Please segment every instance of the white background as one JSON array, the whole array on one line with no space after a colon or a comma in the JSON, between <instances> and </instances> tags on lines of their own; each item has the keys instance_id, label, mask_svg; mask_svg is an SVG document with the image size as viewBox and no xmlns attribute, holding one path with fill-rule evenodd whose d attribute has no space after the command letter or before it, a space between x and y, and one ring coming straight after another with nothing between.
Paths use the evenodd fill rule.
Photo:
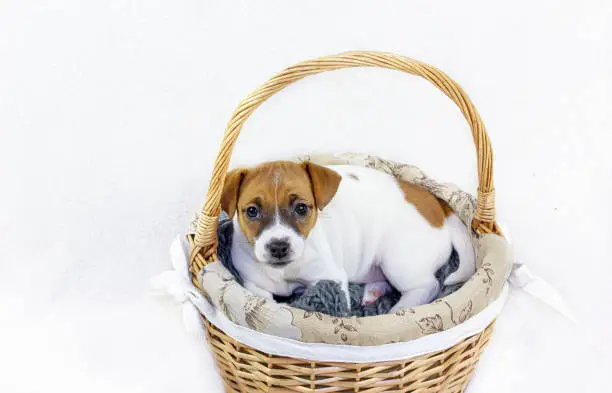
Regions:
<instances>
[{"instance_id":1,"label":"white background","mask_svg":"<svg viewBox=\"0 0 612 393\"><path fill-rule=\"evenodd\" d=\"M190 0L172 1L1 1L0 8L0 386L1 392L221 392L221 386L203 338L185 334L178 308L171 300L150 295L147 279L169 267L167 248L174 237L183 231L203 201L213 161L225 124L238 101L275 72L300 60L357 48L392 51L434 64L458 80L474 100L487 126L496 151L495 170L499 217L512 235L517 257L559 289L581 320L577 327L522 293L513 293L468 392L607 392L611 360L611 208L612 8L607 1L423 1L251 2ZM320 150L368 152L417 164L432 175L475 191L475 154L468 128L453 103L426 82L397 72L362 69L332 72L293 85L261 107L247 125L236 149L236 162L253 161L292 153Z\"/></svg>"}]
</instances>

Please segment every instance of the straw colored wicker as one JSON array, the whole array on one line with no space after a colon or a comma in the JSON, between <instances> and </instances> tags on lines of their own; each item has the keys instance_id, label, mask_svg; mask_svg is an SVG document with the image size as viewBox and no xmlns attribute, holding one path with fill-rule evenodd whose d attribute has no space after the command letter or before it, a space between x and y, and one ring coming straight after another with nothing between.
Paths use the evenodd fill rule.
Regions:
<instances>
[{"instance_id":1,"label":"straw colored wicker","mask_svg":"<svg viewBox=\"0 0 612 393\"><path fill-rule=\"evenodd\" d=\"M492 326L446 350L414 357L407 360L365 364L316 362L270 355L239 343L206 321L207 336L228 392L428 392L463 392L475 365L492 332ZM495 221L495 205L492 172L492 149L482 120L468 96L453 80L436 68L418 61L394 54L366 51L358 51L323 57L302 62L279 73L253 92L239 104L227 126L215 164L204 206L198 220L195 236L190 236L191 251L190 260L195 285L199 285L195 278L204 265L216 260L217 239L216 234L222 189L235 142L245 122L255 109L271 96L288 85L307 76L330 70L363 66L393 69L424 77L455 102L470 125L477 154L479 184L476 208L472 228L479 233L500 233Z\"/></svg>"}]
</instances>

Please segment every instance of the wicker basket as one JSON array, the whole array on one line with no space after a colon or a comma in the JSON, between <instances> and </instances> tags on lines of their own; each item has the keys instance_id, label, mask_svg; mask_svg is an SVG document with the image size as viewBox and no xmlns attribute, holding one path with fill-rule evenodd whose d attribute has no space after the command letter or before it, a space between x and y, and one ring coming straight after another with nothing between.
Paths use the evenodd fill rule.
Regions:
<instances>
[{"instance_id":1,"label":"wicker basket","mask_svg":"<svg viewBox=\"0 0 612 393\"><path fill-rule=\"evenodd\" d=\"M297 359L268 354L238 342L205 320L208 340L228 392L439 392L462 392L492 332L492 324L481 332L447 349L399 361L371 363L334 363ZM325 71L358 66L377 67L399 70L425 78L455 102L470 125L477 152L479 185L476 210L471 228L479 233L501 233L495 223L494 192L492 177L492 152L489 139L481 119L467 95L452 79L434 67L405 57L386 53L359 51L324 57L303 62L282 71L252 93L240 103L226 129L215 164L205 203L199 218L195 235L190 237L191 251L190 260L195 286L199 285L195 278L205 265L216 260L217 239L216 234L223 184L235 142L242 127L252 112L268 98L288 85L307 76Z\"/></svg>"}]
</instances>

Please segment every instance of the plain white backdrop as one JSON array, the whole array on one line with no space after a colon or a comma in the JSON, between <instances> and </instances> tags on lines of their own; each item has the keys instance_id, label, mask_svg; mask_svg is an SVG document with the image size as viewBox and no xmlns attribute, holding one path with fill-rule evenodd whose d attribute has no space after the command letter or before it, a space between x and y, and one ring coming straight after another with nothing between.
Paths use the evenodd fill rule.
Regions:
<instances>
[{"instance_id":1,"label":"plain white backdrop","mask_svg":"<svg viewBox=\"0 0 612 393\"><path fill-rule=\"evenodd\" d=\"M1 1L0 10L0 392L221 392L221 386L203 338L185 333L178 307L169 299L151 296L147 279L169 267L168 246L176 235L183 232L203 201L214 158L226 122L238 101L278 70L304 59L355 49L389 50L430 63L449 73L464 87L479 109L493 141L499 218L510 231L518 259L558 288L580 319L577 327L523 293L513 292L467 392L608 392L612 339L611 275L612 161L612 7L608 1L409 1L266 2L232 1ZM424 81L392 71L355 69L322 74L291 86L261 107L247 124L235 152L235 162L250 162L297 152L322 151L367 152L416 164L432 175L472 191L476 190L475 155L466 123L450 100Z\"/></svg>"}]
</instances>

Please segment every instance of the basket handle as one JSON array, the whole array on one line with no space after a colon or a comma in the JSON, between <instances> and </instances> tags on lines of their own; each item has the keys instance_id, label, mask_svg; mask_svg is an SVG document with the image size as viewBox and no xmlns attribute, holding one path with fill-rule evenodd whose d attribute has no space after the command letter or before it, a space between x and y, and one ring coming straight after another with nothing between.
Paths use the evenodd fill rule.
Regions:
<instances>
[{"instance_id":1,"label":"basket handle","mask_svg":"<svg viewBox=\"0 0 612 393\"><path fill-rule=\"evenodd\" d=\"M445 74L436 68L424 63L403 56L387 53L368 51L353 51L301 62L280 72L250 94L239 104L226 128L215 163L205 202L199 217L191 255L192 267L197 271L215 256L217 245L216 229L221 208L220 200L229 163L236 140L244 124L254 110L270 97L290 84L307 76L331 70L360 66L393 69L422 77L432 83L453 101L459 108L470 126L477 153L479 185L476 210L472 224L473 229L481 233L500 233L495 223L495 204L492 171L493 154L485 127L474 105L460 86Z\"/></svg>"}]
</instances>

